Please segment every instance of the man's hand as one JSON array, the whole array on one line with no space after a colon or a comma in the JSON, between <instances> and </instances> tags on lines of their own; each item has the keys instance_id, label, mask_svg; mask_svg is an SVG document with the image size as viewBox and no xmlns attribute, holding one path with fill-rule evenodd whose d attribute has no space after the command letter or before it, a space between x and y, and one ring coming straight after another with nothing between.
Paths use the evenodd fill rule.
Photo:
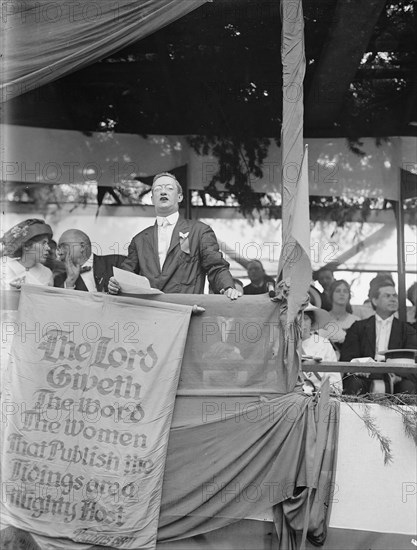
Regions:
<instances>
[{"instance_id":1,"label":"man's hand","mask_svg":"<svg viewBox=\"0 0 417 550\"><path fill-rule=\"evenodd\" d=\"M195 304L195 305L192 306L192 314L200 314L204 312L205 312L205 308L201 306L199 306Z\"/></svg>"},{"instance_id":2,"label":"man's hand","mask_svg":"<svg viewBox=\"0 0 417 550\"><path fill-rule=\"evenodd\" d=\"M116 295L120 293L121 289L120 285L113 275L109 280L108 285L108 290L109 294Z\"/></svg>"},{"instance_id":3,"label":"man's hand","mask_svg":"<svg viewBox=\"0 0 417 550\"><path fill-rule=\"evenodd\" d=\"M9 285L14 288L19 290L21 287L21 285L25 283L26 276L22 276L14 279L9 282Z\"/></svg>"},{"instance_id":4,"label":"man's hand","mask_svg":"<svg viewBox=\"0 0 417 550\"><path fill-rule=\"evenodd\" d=\"M75 264L72 259L70 254L67 252L65 259L65 265L67 276L65 283L65 287L74 287L77 280L80 275L81 265Z\"/></svg>"},{"instance_id":5,"label":"man's hand","mask_svg":"<svg viewBox=\"0 0 417 550\"><path fill-rule=\"evenodd\" d=\"M222 292L224 295L231 300L235 300L242 296L242 293L236 289L231 287Z\"/></svg>"},{"instance_id":6,"label":"man's hand","mask_svg":"<svg viewBox=\"0 0 417 550\"><path fill-rule=\"evenodd\" d=\"M365 357L363 358L355 358L351 360L351 363L357 363L355 364L362 363L372 363L376 361L371 357ZM371 373L369 372L358 372L354 373L351 373L358 377L363 378L369 378L369 377Z\"/></svg>"}]
</instances>

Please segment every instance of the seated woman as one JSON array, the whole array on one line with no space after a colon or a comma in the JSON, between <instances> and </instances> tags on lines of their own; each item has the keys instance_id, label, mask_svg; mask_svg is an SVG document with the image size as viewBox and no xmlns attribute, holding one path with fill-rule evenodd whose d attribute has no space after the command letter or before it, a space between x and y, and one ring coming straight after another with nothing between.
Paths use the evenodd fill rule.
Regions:
<instances>
[{"instance_id":1,"label":"seated woman","mask_svg":"<svg viewBox=\"0 0 417 550\"><path fill-rule=\"evenodd\" d=\"M331 307L329 314L331 318L331 322L329 326L331 330L328 336L331 342L335 345L338 358L340 357L340 352L339 347L344 342L347 330L354 322L359 320L359 317L352 314L352 308L350 303L351 293L349 284L344 280L338 280L333 282L329 290L329 296L331 303Z\"/></svg>"},{"instance_id":2,"label":"seated woman","mask_svg":"<svg viewBox=\"0 0 417 550\"><path fill-rule=\"evenodd\" d=\"M319 319L320 315L327 316L328 313L310 304L304 311L303 317L302 344L302 355L320 358L326 362L337 362L337 358L336 353L331 344L328 340L319 335L318 331L315 330L315 327L323 323L323 319ZM315 390L319 390L326 378L329 378L330 384L330 390L338 393L342 393L342 379L340 373L308 372L304 372L305 377Z\"/></svg>"},{"instance_id":3,"label":"seated woman","mask_svg":"<svg viewBox=\"0 0 417 550\"><path fill-rule=\"evenodd\" d=\"M6 232L3 236L1 240L3 247L2 255L6 257L6 261L3 257L1 272L1 288L4 290L19 289L23 283L38 285L53 286L53 278L52 271L41 263L47 260L49 249L49 241L52 236L52 228L42 220L38 219L28 219L19 223Z\"/></svg>"}]
</instances>

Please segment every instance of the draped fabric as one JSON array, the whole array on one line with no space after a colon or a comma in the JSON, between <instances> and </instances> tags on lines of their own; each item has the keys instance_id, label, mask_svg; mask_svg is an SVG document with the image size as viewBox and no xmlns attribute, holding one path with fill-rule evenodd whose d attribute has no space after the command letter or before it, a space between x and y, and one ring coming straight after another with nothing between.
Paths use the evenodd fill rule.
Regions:
<instances>
[{"instance_id":1,"label":"draped fabric","mask_svg":"<svg viewBox=\"0 0 417 550\"><path fill-rule=\"evenodd\" d=\"M165 294L157 297L150 296L146 299L172 303L202 306L205 310L204 314L192 316L188 331L178 389L180 395L196 395L211 396L215 395L250 396L256 395L260 392L272 395L286 394L294 390L294 384L290 381L292 372L286 373L280 358L280 348L279 323L280 307L278 303L271 301L267 294L255 296L242 296L238 301L231 301L220 295ZM3 291L1 298L1 307L7 316L1 318L4 325L3 346L10 347L12 338L18 327L13 312L18 308L19 298L19 291ZM295 389L301 389L301 381L297 382Z\"/></svg>"},{"instance_id":2,"label":"draped fabric","mask_svg":"<svg viewBox=\"0 0 417 550\"><path fill-rule=\"evenodd\" d=\"M179 398L182 414L176 410L170 436L163 486L158 535L161 550L171 548L170 542L180 541L176 548L188 548L188 538L198 536L203 548L214 547L208 543L205 547L203 535L233 524L246 517L269 516L273 506L279 544L276 550L294 550L304 527L309 540L323 544L326 534L333 486L335 449L338 435L339 415L339 403L335 401L317 403L314 398L294 393L267 401L263 400L244 405L243 400L228 401L229 413L202 417L201 412L206 400L200 398L194 403L194 414L189 412L193 405L184 406L185 398ZM93 548L65 539L54 539L32 534L39 547L49 550L88 550ZM30 537L28 533L9 531L1 533L4 539ZM199 544L194 537L192 547Z\"/></svg>"},{"instance_id":3,"label":"draped fabric","mask_svg":"<svg viewBox=\"0 0 417 550\"><path fill-rule=\"evenodd\" d=\"M312 277L312 270L310 258L310 234L308 222L309 216L308 171L308 150L306 146L293 199L289 205L289 216L286 231L283 224L283 244L280 256L278 270L279 278L283 278L276 287L277 300L281 303L280 341L284 344L281 347L279 360L283 365L288 377L287 387L291 389L295 387L296 380L301 367L302 310L308 302L308 292L310 288Z\"/></svg>"},{"instance_id":4,"label":"draped fabric","mask_svg":"<svg viewBox=\"0 0 417 550\"><path fill-rule=\"evenodd\" d=\"M17 2L5 2L2 11L3 33L3 55L1 71L2 79L2 102L38 87L94 62L156 31L202 5L207 0L78 0L74 1L58 0L54 2L47 0L24 0Z\"/></svg>"},{"instance_id":5,"label":"draped fabric","mask_svg":"<svg viewBox=\"0 0 417 550\"><path fill-rule=\"evenodd\" d=\"M289 389L295 387L296 380L301 367L301 310L307 303L312 274L310 255L308 166L307 150L303 156L303 82L305 71L304 32L304 20L301 0L295 1L281 0L282 36L281 53L283 69L283 119L281 133L282 155L282 247L279 261L278 274L279 283L276 289L276 298L281 304L280 329L280 339L282 343L279 358L284 365L284 370L287 374Z\"/></svg>"},{"instance_id":6,"label":"draped fabric","mask_svg":"<svg viewBox=\"0 0 417 550\"><path fill-rule=\"evenodd\" d=\"M158 540L168 542L204 534L246 518L259 516L274 507L281 550L293 550L296 533L301 529L319 540L324 539L327 521L328 490L332 481L339 412L339 403L329 400L326 392L319 400L296 391L275 395L286 390L281 376L271 377L274 370L278 373L283 369L274 355L266 362L255 360L258 354L266 355L276 337L270 331L279 307L270 301L267 295L243 298L233 303L222 296L186 295L162 295L155 300L185 304L197 303L206 307L204 314L192 317L183 360L179 393L170 432L163 484ZM43 548L78 550L80 545L69 540L49 538L47 546L43 536L33 535Z\"/></svg>"},{"instance_id":7,"label":"draped fabric","mask_svg":"<svg viewBox=\"0 0 417 550\"><path fill-rule=\"evenodd\" d=\"M302 4L302 0L281 0L282 35L281 54L283 69L283 118L281 131L282 153L282 208L283 230L283 242L286 242L289 229L289 219L294 208L294 202L296 198L296 189L303 156L303 82L305 73L304 24Z\"/></svg>"},{"instance_id":8,"label":"draped fabric","mask_svg":"<svg viewBox=\"0 0 417 550\"><path fill-rule=\"evenodd\" d=\"M310 258L309 200L308 179L308 147L306 146L293 199L289 206L289 214L288 225L285 231L285 237L279 262L278 273L282 273L284 277L291 279L288 297L288 308L287 323L291 323L296 319L301 307L306 300L312 278L312 270Z\"/></svg>"},{"instance_id":9,"label":"draped fabric","mask_svg":"<svg viewBox=\"0 0 417 550\"><path fill-rule=\"evenodd\" d=\"M252 517L266 512L271 506L275 507L276 522L282 550L294 549L296 533L302 531L305 523L307 533L312 540L325 540L328 505L331 493L339 410L339 403L324 398L322 404L303 394L292 393L274 399L237 405L237 400L222 401L226 408L204 408L204 403L214 406L215 400L205 400L200 405L200 417L194 425L189 418L182 424L176 421L171 429L164 481L158 536L159 541L182 539L218 529L245 517Z\"/></svg>"},{"instance_id":10,"label":"draped fabric","mask_svg":"<svg viewBox=\"0 0 417 550\"><path fill-rule=\"evenodd\" d=\"M264 392L270 394L287 394L300 386L298 365L285 363L282 356L283 345L280 335L280 304L271 301L267 294L256 296L244 296L235 302L218 295L192 295L166 294L156 299L164 301L192 305L196 303L206 309L204 315L192 317L187 338L179 384L179 391L183 394L194 394L199 390L204 394L226 395L236 391L249 392Z\"/></svg>"},{"instance_id":11,"label":"draped fabric","mask_svg":"<svg viewBox=\"0 0 417 550\"><path fill-rule=\"evenodd\" d=\"M408 550L413 546L409 543L415 536L417 524L415 485L416 447L413 439L406 435L402 414L385 406L377 405L366 405L381 432L389 438L394 460L388 464L384 464L384 457L378 441L370 436L363 422L364 405L340 402L340 409L336 475L331 485L332 492L322 505L329 507L330 518L323 550L356 550L366 548L376 550ZM240 520L225 527L190 538L171 542L158 541L157 550L201 550L249 548L260 550L279 549L272 531L272 513L263 513L257 518L264 521L256 521L254 513L249 516L253 519ZM1 547L10 550L51 550L51 540L40 539L10 527L0 532ZM171 434L176 433L178 427L190 424L191 419L197 423L203 399L191 405L189 397L178 397ZM285 529L289 530L297 522L302 526L302 521L293 514L296 497L284 503L286 511ZM321 541L315 535L313 509L310 513L310 525L306 549L314 550ZM255 500L257 492L248 490L242 494L247 498ZM291 548L284 544L283 532L281 528L280 548ZM322 500L322 494L318 491L316 497ZM329 437L326 453L332 442ZM189 453L194 451L191 441ZM326 464L323 456L323 473ZM275 514L276 524L280 514ZM236 397L228 406L237 402ZM319 485L328 493L328 488ZM295 531L290 534L295 539Z\"/></svg>"}]
</instances>

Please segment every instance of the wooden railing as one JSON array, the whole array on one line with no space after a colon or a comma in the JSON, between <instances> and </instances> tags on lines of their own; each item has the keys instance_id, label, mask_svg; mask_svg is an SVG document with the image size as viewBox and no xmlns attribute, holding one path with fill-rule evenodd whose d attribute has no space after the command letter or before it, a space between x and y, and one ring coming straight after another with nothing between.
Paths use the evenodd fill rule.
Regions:
<instances>
[{"instance_id":1,"label":"wooden railing","mask_svg":"<svg viewBox=\"0 0 417 550\"><path fill-rule=\"evenodd\" d=\"M342 362L326 362L304 361L302 365L302 370L305 372L329 372L352 373L363 372L376 374L393 373L401 376L405 374L417 373L417 364L403 363L370 362L368 363Z\"/></svg>"}]
</instances>

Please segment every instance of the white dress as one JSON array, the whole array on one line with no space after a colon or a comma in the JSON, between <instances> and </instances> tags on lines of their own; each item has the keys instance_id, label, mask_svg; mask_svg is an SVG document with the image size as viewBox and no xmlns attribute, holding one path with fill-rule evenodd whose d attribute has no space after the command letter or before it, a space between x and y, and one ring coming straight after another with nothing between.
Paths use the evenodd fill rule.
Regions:
<instances>
[{"instance_id":1,"label":"white dress","mask_svg":"<svg viewBox=\"0 0 417 550\"><path fill-rule=\"evenodd\" d=\"M329 312L330 316L331 316L333 321L337 322L340 328L346 331L354 322L359 320L361 319L357 316L348 312L347 315L344 319L340 320L337 320L333 317L331 312Z\"/></svg>"},{"instance_id":2,"label":"white dress","mask_svg":"<svg viewBox=\"0 0 417 550\"><path fill-rule=\"evenodd\" d=\"M1 260L1 290L12 290L16 288L9 284L16 279L20 279L24 277L24 282L28 284L49 286L53 286L53 275L50 269L39 263L27 270L19 261L17 258L2 257Z\"/></svg>"},{"instance_id":3,"label":"white dress","mask_svg":"<svg viewBox=\"0 0 417 550\"><path fill-rule=\"evenodd\" d=\"M346 332L354 322L361 319L355 315L348 313L346 317L342 320L338 320L333 317L331 312L328 312L331 318L331 322L329 324L329 333L327 336L329 338L332 342L343 343L345 339ZM322 332L320 334L325 337L326 337Z\"/></svg>"},{"instance_id":4,"label":"white dress","mask_svg":"<svg viewBox=\"0 0 417 550\"><path fill-rule=\"evenodd\" d=\"M329 341L325 339L317 333L312 333L308 339L302 341L302 346L303 354L315 357L321 357L324 362L337 362L337 358L336 353ZM337 372L333 373L329 372L320 372L316 373L312 372L304 372L305 376L314 384L316 388L320 388L327 377L330 382L330 390L341 393L343 388L341 374Z\"/></svg>"}]
</instances>

